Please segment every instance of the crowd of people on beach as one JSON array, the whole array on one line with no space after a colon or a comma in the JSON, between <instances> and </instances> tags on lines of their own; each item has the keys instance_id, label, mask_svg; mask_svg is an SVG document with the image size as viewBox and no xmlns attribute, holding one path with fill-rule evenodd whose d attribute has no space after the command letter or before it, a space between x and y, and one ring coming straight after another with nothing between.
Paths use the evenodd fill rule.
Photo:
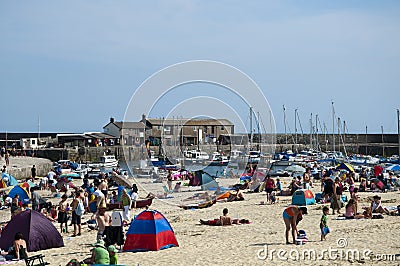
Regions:
<instances>
[{"instance_id":1,"label":"crowd of people on beach","mask_svg":"<svg viewBox=\"0 0 400 266\"><path fill-rule=\"evenodd\" d=\"M110 175L102 173L91 182L86 175L81 186L76 186L71 182L62 178L56 171L52 170L44 177L40 178L40 183L29 189L30 203L21 201L17 193L12 199L3 193L0 198L0 208L9 208L12 217L25 210L30 209L41 212L50 221L59 224L60 233L64 235L72 233L69 237L78 237L82 235L82 224L87 224L88 228L97 230L96 241L91 250L90 256L81 263L112 265L118 263L118 249L115 244L108 243L107 238L112 222L112 217L108 211L112 205L117 205L122 209L121 226L128 225L132 220L131 211L139 200L138 189L136 185L121 190L111 189L113 181ZM338 214L340 219L381 219L386 215L395 213L383 205L379 194L374 194L367 206L360 206L361 193L368 191L383 193L390 190L397 185L396 176L391 173L386 178L381 170L370 174L364 169L357 175L351 171L344 172L331 168L322 170L319 175L320 179L315 178L315 168L319 167L316 163L313 167L307 167L304 173L293 178L288 186L279 178L274 178L267 174L257 188L258 192L265 191L265 200L261 205L278 203L278 196L289 196L301 189L307 190L317 188L320 181L320 198L317 203L323 204L321 217L318 221L320 230L321 241L326 240L330 230L328 218L332 209L332 215ZM256 167L249 166L246 173L252 178L232 186L229 191L221 191L219 187L212 196L209 192L197 193L189 199L202 200L204 206L200 204L196 207L203 208L210 207L215 202L229 202L245 200L244 190L253 191L252 187L253 177L257 175ZM285 238L286 244L296 244L301 233L298 226L310 209L305 206L290 205L285 207L282 214L285 230ZM251 224L248 219L231 219L228 208L223 208L222 215L215 219L200 219L200 225L225 226L245 224ZM9 251L1 251L6 259L20 259L28 256L26 250L26 243L22 234L17 233ZM42 203L38 190L51 191L55 196L60 198L58 204ZM169 191L180 192L180 182L173 189L173 180L170 170L164 180ZM36 168L34 164L31 169L31 177L25 181L33 182L37 181ZM7 173L7 164L2 167L2 173ZM83 223L84 214L89 214L87 221ZM157 197L151 193L147 197L152 198ZM192 206L182 206L189 208L196 208ZM70 226L74 227L71 233Z\"/></svg>"},{"instance_id":2,"label":"crowd of people on beach","mask_svg":"<svg viewBox=\"0 0 400 266\"><path fill-rule=\"evenodd\" d=\"M53 170L49 172L47 176L41 178L39 183L34 183L36 181L36 169L34 165L31 170L32 176L25 180L37 185L27 190L30 197L29 202L21 200L18 193L12 199L3 191L1 192L0 209L9 209L12 218L19 213L28 210L40 211L49 221L59 224L59 229L61 234L70 234L69 226L73 226L73 232L69 237L78 237L82 235L83 214L89 214L88 220L83 224L87 224L89 229L96 229L97 233L95 246L91 251L92 256L84 261L86 263L110 265L118 264L117 259L118 249L108 241L104 241L107 237L107 228L109 233L112 220L107 211L110 203L123 206L123 217L121 220L121 226L130 224L132 218L130 212L131 209L135 207L135 201L138 200L137 188L136 184L129 189L129 195L126 189L122 189L122 194L119 198L115 190L110 191L109 186L111 179L107 174L102 173L91 183L86 176L81 186L75 186L71 181L61 179L60 174ZM44 191L51 191L52 195L61 199L58 203L53 204L49 201L41 203L41 198L38 192L39 190ZM10 245L10 250L6 252L2 250L2 254L8 260L21 258ZM123 231L121 227L118 242L120 246L123 239ZM15 241L23 240L23 236L19 234ZM92 202L94 210L89 207ZM6 165L3 169L4 174L6 171ZM4 228L6 224L3 224L0 230Z\"/></svg>"}]
</instances>

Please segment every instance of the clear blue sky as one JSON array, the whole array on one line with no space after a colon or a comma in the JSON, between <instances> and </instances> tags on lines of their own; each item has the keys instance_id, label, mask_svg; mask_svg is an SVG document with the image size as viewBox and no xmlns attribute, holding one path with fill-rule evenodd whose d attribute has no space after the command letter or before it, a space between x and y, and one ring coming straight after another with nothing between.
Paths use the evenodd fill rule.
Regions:
<instances>
[{"instance_id":1,"label":"clear blue sky","mask_svg":"<svg viewBox=\"0 0 400 266\"><path fill-rule=\"evenodd\" d=\"M349 132L364 132L366 124L370 132L379 132L382 125L385 132L397 132L396 110L400 105L400 1L248 1L172 1L0 1L0 84L1 116L0 131L19 132L37 132L39 116L41 132L70 132L101 131L111 115L121 121L128 103L136 88L153 73L171 64L194 59L204 59L220 61L236 67L248 74L263 90L272 108L278 131L283 132L283 116L282 105L286 106L289 129L294 130L294 109L298 108L303 129L308 133L310 113L317 114L331 131L331 99L335 102L336 114L347 123ZM163 116L169 111L159 107L153 116Z\"/></svg>"}]
</instances>

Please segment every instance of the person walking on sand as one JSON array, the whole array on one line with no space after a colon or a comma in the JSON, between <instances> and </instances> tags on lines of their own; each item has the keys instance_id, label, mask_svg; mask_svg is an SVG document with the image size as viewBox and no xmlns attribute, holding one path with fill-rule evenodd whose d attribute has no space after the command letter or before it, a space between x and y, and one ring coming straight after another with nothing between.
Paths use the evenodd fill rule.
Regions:
<instances>
[{"instance_id":1,"label":"person walking on sand","mask_svg":"<svg viewBox=\"0 0 400 266\"><path fill-rule=\"evenodd\" d=\"M73 237L82 235L81 234L81 218L84 212L84 206L82 198L83 191L78 190L76 193L78 193L77 194L71 205L72 209L72 216L71 223L73 224L74 230L74 234L72 235Z\"/></svg>"},{"instance_id":2,"label":"person walking on sand","mask_svg":"<svg viewBox=\"0 0 400 266\"><path fill-rule=\"evenodd\" d=\"M98 227L97 240L99 240L103 238L103 235L106 227L110 225L111 219L110 215L106 213L106 208L103 207L99 209L95 217Z\"/></svg>"},{"instance_id":3,"label":"person walking on sand","mask_svg":"<svg viewBox=\"0 0 400 266\"><path fill-rule=\"evenodd\" d=\"M324 206L322 210L323 211L323 215L322 215L320 223L321 235L321 241L326 240L326 236L329 232L330 233L329 227L327 225L327 221L329 212L329 208L326 206Z\"/></svg>"},{"instance_id":4,"label":"person walking on sand","mask_svg":"<svg viewBox=\"0 0 400 266\"><path fill-rule=\"evenodd\" d=\"M291 228L292 230L292 234L293 244L295 244L296 238L298 234L297 224L302 220L302 218L303 214L307 214L307 208L305 207L300 207L292 205L291 205L284 210L283 214L283 218L286 228L285 232L286 244L291 244L288 239L289 237L289 232Z\"/></svg>"},{"instance_id":5,"label":"person walking on sand","mask_svg":"<svg viewBox=\"0 0 400 266\"><path fill-rule=\"evenodd\" d=\"M9 162L10 155L8 151L6 151L5 154L5 160L6 166L9 166L10 160Z\"/></svg>"},{"instance_id":6,"label":"person walking on sand","mask_svg":"<svg viewBox=\"0 0 400 266\"><path fill-rule=\"evenodd\" d=\"M131 219L131 217L130 212L132 203L131 198L127 193L125 189L123 191L122 189L121 203L123 207L123 217L125 221L129 222Z\"/></svg>"},{"instance_id":7,"label":"person walking on sand","mask_svg":"<svg viewBox=\"0 0 400 266\"><path fill-rule=\"evenodd\" d=\"M31 175L33 181L36 177L36 168L34 164L33 167L31 169Z\"/></svg>"},{"instance_id":8,"label":"person walking on sand","mask_svg":"<svg viewBox=\"0 0 400 266\"><path fill-rule=\"evenodd\" d=\"M344 206L342 206L343 204L341 200L342 192L342 186L338 177L337 178L336 176L335 181L333 184L333 193L331 201L331 207L333 211L333 215L334 215L336 210L337 210L337 213L340 214L340 209Z\"/></svg>"},{"instance_id":9,"label":"person walking on sand","mask_svg":"<svg viewBox=\"0 0 400 266\"><path fill-rule=\"evenodd\" d=\"M172 173L170 169L167 176L167 183L169 191L172 191L172 183L173 179L172 178Z\"/></svg>"},{"instance_id":10,"label":"person walking on sand","mask_svg":"<svg viewBox=\"0 0 400 266\"><path fill-rule=\"evenodd\" d=\"M270 175L268 175L266 180L265 181L265 189L267 196L267 202L271 203L271 194L275 188L275 183L273 179L272 179Z\"/></svg>"}]
</instances>

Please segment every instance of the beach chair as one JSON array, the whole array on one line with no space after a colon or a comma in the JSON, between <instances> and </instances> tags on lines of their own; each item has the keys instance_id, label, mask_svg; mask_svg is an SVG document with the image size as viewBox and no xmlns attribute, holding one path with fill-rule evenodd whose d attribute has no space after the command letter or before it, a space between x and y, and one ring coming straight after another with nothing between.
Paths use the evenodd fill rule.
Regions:
<instances>
[{"instance_id":1,"label":"beach chair","mask_svg":"<svg viewBox=\"0 0 400 266\"><path fill-rule=\"evenodd\" d=\"M175 192L173 190L169 190L167 187L167 186L164 185L163 188L165 193L169 194Z\"/></svg>"},{"instance_id":2,"label":"beach chair","mask_svg":"<svg viewBox=\"0 0 400 266\"><path fill-rule=\"evenodd\" d=\"M33 256L29 257L26 257L25 260L26 266L41 266L50 265L50 263L49 262L45 262L44 259L45 256L41 254ZM36 260L39 263L35 263Z\"/></svg>"}]
</instances>

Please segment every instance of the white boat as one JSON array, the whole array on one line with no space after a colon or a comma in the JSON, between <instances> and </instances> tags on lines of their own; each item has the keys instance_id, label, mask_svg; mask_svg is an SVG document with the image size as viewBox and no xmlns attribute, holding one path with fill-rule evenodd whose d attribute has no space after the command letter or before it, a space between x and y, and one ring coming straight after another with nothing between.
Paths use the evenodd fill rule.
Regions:
<instances>
[{"instance_id":1,"label":"white boat","mask_svg":"<svg viewBox=\"0 0 400 266\"><path fill-rule=\"evenodd\" d=\"M189 150L184 152L185 159L195 161L202 161L207 160L209 159L209 155L206 152L197 150Z\"/></svg>"},{"instance_id":2,"label":"white boat","mask_svg":"<svg viewBox=\"0 0 400 266\"><path fill-rule=\"evenodd\" d=\"M231 150L230 153L230 159L237 159L241 157L244 157L244 153L242 151L238 150Z\"/></svg>"},{"instance_id":3,"label":"white boat","mask_svg":"<svg viewBox=\"0 0 400 266\"><path fill-rule=\"evenodd\" d=\"M88 163L87 166L93 168L108 168L117 167L119 162L118 161L115 157L114 155L105 155L100 157L100 161L96 163Z\"/></svg>"},{"instance_id":4,"label":"white boat","mask_svg":"<svg viewBox=\"0 0 400 266\"><path fill-rule=\"evenodd\" d=\"M251 150L253 151L249 151L248 158L250 163L259 163L260 161L261 156L261 152L257 150Z\"/></svg>"},{"instance_id":5,"label":"white boat","mask_svg":"<svg viewBox=\"0 0 400 266\"><path fill-rule=\"evenodd\" d=\"M115 157L114 155L105 155L100 157L100 163L101 167L114 167L118 166L118 161Z\"/></svg>"},{"instance_id":6,"label":"white boat","mask_svg":"<svg viewBox=\"0 0 400 266\"><path fill-rule=\"evenodd\" d=\"M222 166L224 166L228 164L229 162L229 160L227 156L224 156L218 152L213 152L213 154L211 156L211 162L210 160L209 165Z\"/></svg>"}]
</instances>

